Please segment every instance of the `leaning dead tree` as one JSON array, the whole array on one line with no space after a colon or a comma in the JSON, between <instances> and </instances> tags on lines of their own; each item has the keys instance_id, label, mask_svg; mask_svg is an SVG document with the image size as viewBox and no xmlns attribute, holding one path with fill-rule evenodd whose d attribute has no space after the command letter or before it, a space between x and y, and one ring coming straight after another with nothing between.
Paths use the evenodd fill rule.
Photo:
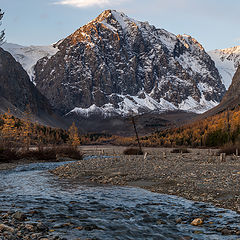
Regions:
<instances>
[{"instance_id":1,"label":"leaning dead tree","mask_svg":"<svg viewBox=\"0 0 240 240\"><path fill-rule=\"evenodd\" d=\"M139 148L139 149L142 153L142 149L139 137L137 130L136 124L133 112L132 115L132 117L131 118L135 133Z\"/></svg>"}]
</instances>

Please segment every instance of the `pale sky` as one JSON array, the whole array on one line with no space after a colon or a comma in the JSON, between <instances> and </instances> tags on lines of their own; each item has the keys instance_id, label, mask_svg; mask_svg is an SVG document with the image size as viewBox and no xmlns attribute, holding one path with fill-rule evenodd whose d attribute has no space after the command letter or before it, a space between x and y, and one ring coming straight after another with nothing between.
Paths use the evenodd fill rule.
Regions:
<instances>
[{"instance_id":1,"label":"pale sky","mask_svg":"<svg viewBox=\"0 0 240 240\"><path fill-rule=\"evenodd\" d=\"M175 34L188 34L195 38L208 50L232 47L240 44L240 31L239 27L240 19L240 0L0 0L0 7L5 13L2 25L0 29L5 28L7 42L16 43L22 45L48 45L66 37L73 32L96 17L106 9L114 9L123 12L132 18L142 21L147 21L158 28L162 28Z\"/></svg>"}]
</instances>

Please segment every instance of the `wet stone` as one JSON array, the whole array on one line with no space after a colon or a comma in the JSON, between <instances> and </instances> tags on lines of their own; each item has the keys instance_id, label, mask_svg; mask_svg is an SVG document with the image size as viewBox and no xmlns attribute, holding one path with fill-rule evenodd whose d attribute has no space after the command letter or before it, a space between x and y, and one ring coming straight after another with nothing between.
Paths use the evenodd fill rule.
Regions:
<instances>
[{"instance_id":1,"label":"wet stone","mask_svg":"<svg viewBox=\"0 0 240 240\"><path fill-rule=\"evenodd\" d=\"M25 218L27 218L25 214L19 211L18 211L12 215L13 218L19 221L23 221L27 219Z\"/></svg>"},{"instance_id":2,"label":"wet stone","mask_svg":"<svg viewBox=\"0 0 240 240\"><path fill-rule=\"evenodd\" d=\"M195 226L199 226L203 224L203 220L201 218L198 218L194 219L191 223L191 225Z\"/></svg>"},{"instance_id":3,"label":"wet stone","mask_svg":"<svg viewBox=\"0 0 240 240\"><path fill-rule=\"evenodd\" d=\"M5 232L6 230L7 234L9 232L14 232L15 231L14 228L11 227L4 224L0 224L0 232Z\"/></svg>"},{"instance_id":4,"label":"wet stone","mask_svg":"<svg viewBox=\"0 0 240 240\"><path fill-rule=\"evenodd\" d=\"M232 235L232 231L228 229L222 229L221 233L223 234L221 235Z\"/></svg>"},{"instance_id":5,"label":"wet stone","mask_svg":"<svg viewBox=\"0 0 240 240\"><path fill-rule=\"evenodd\" d=\"M34 232L35 228L34 226L30 224L26 224L25 226L25 230L26 229L29 231Z\"/></svg>"},{"instance_id":6,"label":"wet stone","mask_svg":"<svg viewBox=\"0 0 240 240\"><path fill-rule=\"evenodd\" d=\"M48 231L49 230L48 226L47 226L43 223L38 223L37 226L36 226L38 231L43 231L41 232Z\"/></svg>"},{"instance_id":7,"label":"wet stone","mask_svg":"<svg viewBox=\"0 0 240 240\"><path fill-rule=\"evenodd\" d=\"M176 221L177 225L178 224L182 223L183 220L181 218L177 218Z\"/></svg>"}]
</instances>

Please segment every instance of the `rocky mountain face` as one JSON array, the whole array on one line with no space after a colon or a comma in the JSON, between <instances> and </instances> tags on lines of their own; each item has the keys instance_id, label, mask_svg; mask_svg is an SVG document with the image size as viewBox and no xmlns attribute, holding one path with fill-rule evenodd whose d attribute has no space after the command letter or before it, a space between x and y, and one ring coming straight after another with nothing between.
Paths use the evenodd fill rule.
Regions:
<instances>
[{"instance_id":1,"label":"rocky mountain face","mask_svg":"<svg viewBox=\"0 0 240 240\"><path fill-rule=\"evenodd\" d=\"M236 104L240 104L240 65L239 65L236 72L235 73L230 86L223 99L221 103L222 104L226 102L232 102Z\"/></svg>"},{"instance_id":2,"label":"rocky mountain face","mask_svg":"<svg viewBox=\"0 0 240 240\"><path fill-rule=\"evenodd\" d=\"M222 78L222 81L226 88L227 89L228 89L232 82L233 77L237 69L240 64L240 46L236 46L236 47L224 49L221 49L210 51L208 53L211 57L215 63L216 66Z\"/></svg>"},{"instance_id":3,"label":"rocky mountain face","mask_svg":"<svg viewBox=\"0 0 240 240\"><path fill-rule=\"evenodd\" d=\"M212 116L227 110L228 109L233 109L238 106L240 105L240 66L239 66L236 71L232 80L232 82L229 88L223 98L220 104L213 108L208 111L202 115L201 114L200 118L204 118L210 116Z\"/></svg>"},{"instance_id":4,"label":"rocky mountain face","mask_svg":"<svg viewBox=\"0 0 240 240\"><path fill-rule=\"evenodd\" d=\"M46 98L41 94L30 80L26 72L18 62L13 58L11 54L7 52L0 48L0 111L5 112L9 107L12 113L20 117L23 111L25 111L27 106L29 105L33 114L36 116L36 120L40 122L45 124L54 126L59 125L56 123L60 123L60 120L54 113L51 106Z\"/></svg>"},{"instance_id":5,"label":"rocky mountain face","mask_svg":"<svg viewBox=\"0 0 240 240\"><path fill-rule=\"evenodd\" d=\"M225 88L213 61L198 42L189 35L174 35L163 29L157 29L146 22L138 22L121 13L111 10L106 10L95 19L55 45L60 50L51 57L46 57L39 60L35 66L35 82L37 87L41 92L60 113L65 115L76 113L82 116L88 117L94 114L109 116L127 115L131 113L162 112L168 110L183 110L201 113L217 105L221 100L225 92Z\"/></svg>"}]
</instances>

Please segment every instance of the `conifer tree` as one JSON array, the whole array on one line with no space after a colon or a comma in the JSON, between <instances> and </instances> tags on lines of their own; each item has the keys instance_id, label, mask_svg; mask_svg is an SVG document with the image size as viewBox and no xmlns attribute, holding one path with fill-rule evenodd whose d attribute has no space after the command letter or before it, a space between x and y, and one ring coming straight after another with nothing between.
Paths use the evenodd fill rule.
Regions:
<instances>
[{"instance_id":1,"label":"conifer tree","mask_svg":"<svg viewBox=\"0 0 240 240\"><path fill-rule=\"evenodd\" d=\"M15 143L17 142L19 138L19 134L18 130L15 126L15 121L13 117L10 112L10 110L8 110L8 112L3 115L3 121L4 121L1 133L4 145L8 147L10 147Z\"/></svg>"},{"instance_id":2,"label":"conifer tree","mask_svg":"<svg viewBox=\"0 0 240 240\"><path fill-rule=\"evenodd\" d=\"M71 126L68 131L69 133L69 141L72 146L76 148L77 148L78 145L80 145L80 142L78 134L78 128L76 126L74 122L73 122Z\"/></svg>"},{"instance_id":3,"label":"conifer tree","mask_svg":"<svg viewBox=\"0 0 240 240\"><path fill-rule=\"evenodd\" d=\"M28 104L24 113L23 121L22 134L21 133L23 140L24 146L25 146L27 151L28 151L30 146L32 135L31 137L33 130L31 125L32 119L32 115L31 110L29 105Z\"/></svg>"}]
</instances>

